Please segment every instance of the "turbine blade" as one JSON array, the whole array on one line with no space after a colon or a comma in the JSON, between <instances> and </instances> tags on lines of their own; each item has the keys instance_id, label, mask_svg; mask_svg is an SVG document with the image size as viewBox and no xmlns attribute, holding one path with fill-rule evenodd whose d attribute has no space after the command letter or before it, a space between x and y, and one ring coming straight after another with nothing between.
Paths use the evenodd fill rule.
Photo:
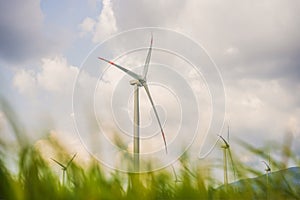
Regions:
<instances>
[{"instance_id":1,"label":"turbine blade","mask_svg":"<svg viewBox=\"0 0 300 200\"><path fill-rule=\"evenodd\" d=\"M76 152L68 163L67 163L66 167L67 169L77 154Z\"/></svg>"},{"instance_id":2,"label":"turbine blade","mask_svg":"<svg viewBox=\"0 0 300 200\"><path fill-rule=\"evenodd\" d=\"M150 61L152 50L153 39L153 35L151 33L151 38L150 45L146 59L144 67L143 75L143 79L146 80L146 78L148 71Z\"/></svg>"},{"instance_id":3,"label":"turbine blade","mask_svg":"<svg viewBox=\"0 0 300 200\"><path fill-rule=\"evenodd\" d=\"M156 117L161 131L165 147L166 151L167 154L167 146L165 136L160 120L156 109L154 105L153 99L152 98L147 84L145 83L144 82L143 87L144 87L150 101Z\"/></svg>"},{"instance_id":4,"label":"turbine blade","mask_svg":"<svg viewBox=\"0 0 300 200\"><path fill-rule=\"evenodd\" d=\"M141 80L141 76L123 67L119 65L114 63L114 62L108 60L101 57L99 57L97 58L108 63L118 68L126 73L135 79L139 80L140 78Z\"/></svg>"},{"instance_id":5,"label":"turbine blade","mask_svg":"<svg viewBox=\"0 0 300 200\"><path fill-rule=\"evenodd\" d=\"M52 158L50 159L52 160L62 167L64 169L67 167L63 165L63 164Z\"/></svg>"},{"instance_id":6,"label":"turbine blade","mask_svg":"<svg viewBox=\"0 0 300 200\"><path fill-rule=\"evenodd\" d=\"M228 144L229 142L229 133L230 135L229 129L229 125L228 125L227 138Z\"/></svg>"}]
</instances>

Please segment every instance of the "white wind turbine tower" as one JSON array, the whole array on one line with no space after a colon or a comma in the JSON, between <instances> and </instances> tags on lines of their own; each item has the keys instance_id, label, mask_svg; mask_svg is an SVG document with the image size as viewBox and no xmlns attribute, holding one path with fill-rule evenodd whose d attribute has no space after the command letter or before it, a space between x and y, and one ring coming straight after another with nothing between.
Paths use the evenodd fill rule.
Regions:
<instances>
[{"instance_id":1,"label":"white wind turbine tower","mask_svg":"<svg viewBox=\"0 0 300 200\"><path fill-rule=\"evenodd\" d=\"M235 170L234 165L230 148L229 141L229 127L228 125L227 140L225 140L220 134L219 136L223 142L223 145L221 147L223 150L223 161L224 177L224 185L227 186L228 184L228 158L227 156L229 155L230 161L232 165L233 169L234 176L235 178ZM227 154L228 152L228 155Z\"/></svg>"},{"instance_id":2,"label":"white wind turbine tower","mask_svg":"<svg viewBox=\"0 0 300 200\"><path fill-rule=\"evenodd\" d=\"M63 172L62 182L63 186L65 182L65 178L66 172L71 163L77 154L78 153L75 153L72 158L71 158L67 164L68 165L65 165L56 160L52 158L51 159L55 162L60 166L61 166L61 168Z\"/></svg>"},{"instance_id":3,"label":"white wind turbine tower","mask_svg":"<svg viewBox=\"0 0 300 200\"><path fill-rule=\"evenodd\" d=\"M164 143L166 152L167 154L167 146L164 132L156 109L151 95L147 84L147 75L151 56L153 40L153 36L151 34L151 38L150 45L144 66L143 73L143 75L136 74L136 73L121 66L113 62L101 57L98 57L99 59L108 63L116 67L124 72L130 76L135 79L130 81L130 84L134 86L134 140L134 169L135 171L139 171L139 159L140 149L139 134L140 136L139 130L140 126L139 105L139 87L143 87L145 90L149 99L153 109L160 128Z\"/></svg>"}]
</instances>

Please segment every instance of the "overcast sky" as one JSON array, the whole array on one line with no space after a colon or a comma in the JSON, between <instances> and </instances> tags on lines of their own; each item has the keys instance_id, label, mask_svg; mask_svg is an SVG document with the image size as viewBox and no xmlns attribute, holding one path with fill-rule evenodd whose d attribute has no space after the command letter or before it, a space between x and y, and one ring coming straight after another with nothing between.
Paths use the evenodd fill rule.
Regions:
<instances>
[{"instance_id":1,"label":"overcast sky","mask_svg":"<svg viewBox=\"0 0 300 200\"><path fill-rule=\"evenodd\" d=\"M215 0L195 0L185 1L175 0L157 1L135 0L103 0L73 1L65 0L61 1L31 0L26 1L13 0L0 2L0 79L1 89L0 94L9 101L28 131L42 130L44 126L50 126L53 134L60 138L69 138L68 143L73 151L78 151L74 145L78 144L72 119L72 97L73 85L81 64L88 54L95 46L113 35L130 29L144 27L161 27L177 31L186 35L203 46L218 67L222 76L226 93L226 116L225 123L230 125L232 139L239 138L246 140L255 145L260 146L270 141L281 144L285 134L290 132L293 136L293 149L300 154L299 144L300 140L300 22L299 14L300 2L296 0L257 0L248 2L232 0L225 1ZM243 161L248 162L255 162L261 159L244 156ZM43 137L42 133L30 135L36 141ZM208 135L208 140L215 141L217 133ZM0 120L4 128L5 118L2 113Z\"/></svg>"}]
</instances>

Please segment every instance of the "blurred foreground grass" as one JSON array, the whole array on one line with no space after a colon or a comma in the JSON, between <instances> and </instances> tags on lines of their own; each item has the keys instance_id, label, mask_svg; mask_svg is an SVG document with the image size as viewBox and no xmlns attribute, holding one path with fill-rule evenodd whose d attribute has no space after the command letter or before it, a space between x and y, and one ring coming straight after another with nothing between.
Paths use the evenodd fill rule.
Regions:
<instances>
[{"instance_id":1,"label":"blurred foreground grass","mask_svg":"<svg viewBox=\"0 0 300 200\"><path fill-rule=\"evenodd\" d=\"M300 199L299 188L299 183L292 184L284 178L273 178L271 184L267 184L266 179L266 175L262 175L263 171L258 171L244 166L236 159L234 159L237 176L238 179L244 179L241 183L215 188L216 181L208 166L194 165L188 156L184 156L180 161L180 165L176 170L175 175L172 170L168 169L141 174L127 174L105 169L96 161L92 159L88 165L82 166L77 162L72 162L67 171L66 181L63 184L58 173L53 170L49 164L49 158L44 158L39 149L34 145L30 144L17 119L9 105L2 101L1 110L10 125L18 144L16 165L18 165L17 172L13 172L10 165L5 162L8 157L11 150L9 144L7 144L0 137L0 199L13 200L82 199L92 200L101 199L209 199ZM58 142L48 137L48 141L57 152L55 153L63 160L67 160L71 157ZM262 158L268 158L263 149L258 149L246 143L240 142L247 150ZM284 163L273 161L272 165L277 167L277 169L284 167ZM290 151L285 150L289 159L294 159L297 163L297 159ZM261 176L255 183L246 177L253 176ZM281 187L283 181L287 187ZM234 186L239 184L239 187Z\"/></svg>"}]
</instances>

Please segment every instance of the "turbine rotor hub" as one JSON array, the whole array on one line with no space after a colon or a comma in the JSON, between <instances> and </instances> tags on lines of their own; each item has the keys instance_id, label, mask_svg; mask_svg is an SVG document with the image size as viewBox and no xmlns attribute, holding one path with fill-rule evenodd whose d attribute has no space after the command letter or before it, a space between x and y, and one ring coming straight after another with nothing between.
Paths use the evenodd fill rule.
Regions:
<instances>
[{"instance_id":1,"label":"turbine rotor hub","mask_svg":"<svg viewBox=\"0 0 300 200\"><path fill-rule=\"evenodd\" d=\"M134 79L130 81L129 80L130 85L136 85L140 87L141 87L147 82L143 79Z\"/></svg>"},{"instance_id":2,"label":"turbine rotor hub","mask_svg":"<svg viewBox=\"0 0 300 200\"><path fill-rule=\"evenodd\" d=\"M132 85L136 85L140 87L144 84L143 83L142 80L141 80L134 79L130 81L131 86ZM145 81L144 80L144 82L145 82Z\"/></svg>"}]
</instances>

